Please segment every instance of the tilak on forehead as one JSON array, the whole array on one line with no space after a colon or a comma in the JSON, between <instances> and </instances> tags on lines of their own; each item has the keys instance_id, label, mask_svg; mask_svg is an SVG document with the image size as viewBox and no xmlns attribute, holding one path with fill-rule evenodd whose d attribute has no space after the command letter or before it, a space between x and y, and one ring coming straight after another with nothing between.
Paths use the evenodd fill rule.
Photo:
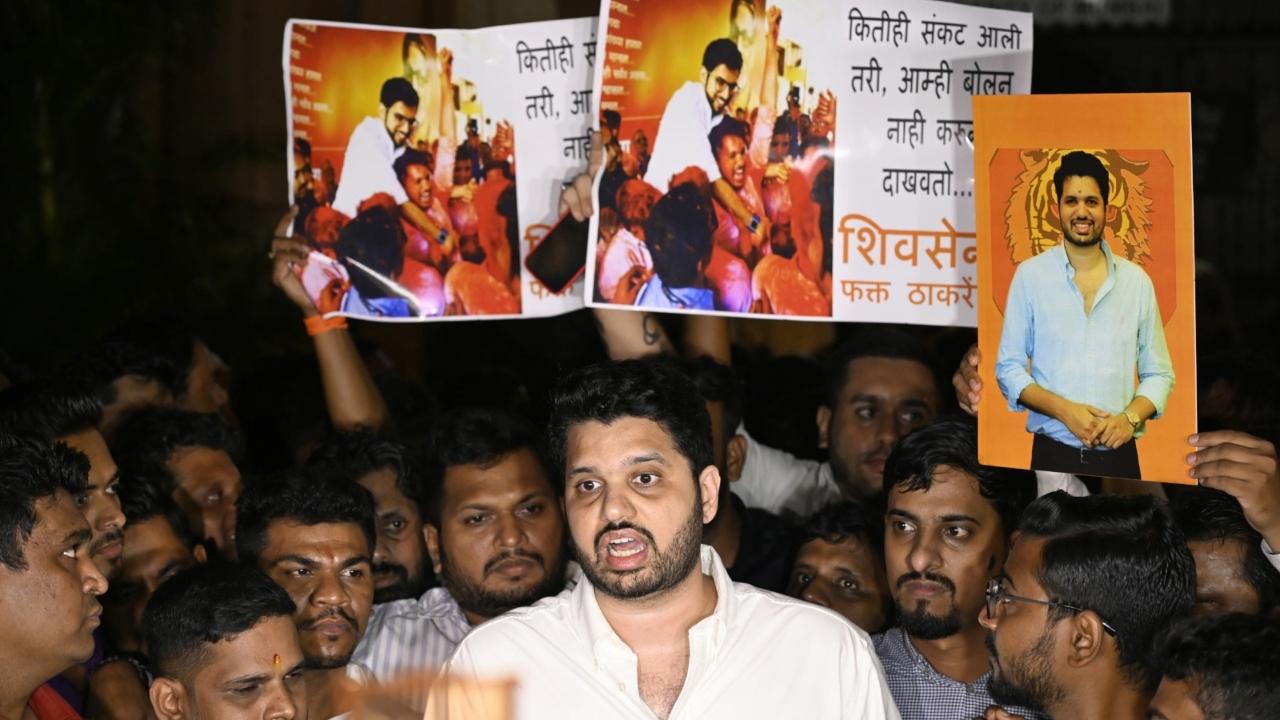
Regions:
<instances>
[{"instance_id":1,"label":"tilak on forehead","mask_svg":"<svg viewBox=\"0 0 1280 720\"><path fill-rule=\"evenodd\" d=\"M280 669L282 665L282 657L278 654L273 654L273 664L276 670Z\"/></svg>"}]
</instances>

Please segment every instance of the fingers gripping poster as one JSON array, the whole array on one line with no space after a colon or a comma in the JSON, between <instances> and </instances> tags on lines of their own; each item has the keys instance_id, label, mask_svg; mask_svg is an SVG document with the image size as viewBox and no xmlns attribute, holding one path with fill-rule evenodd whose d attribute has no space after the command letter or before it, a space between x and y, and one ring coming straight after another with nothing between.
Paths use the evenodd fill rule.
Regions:
<instances>
[{"instance_id":1,"label":"fingers gripping poster","mask_svg":"<svg viewBox=\"0 0 1280 720\"><path fill-rule=\"evenodd\" d=\"M600 20L596 86L604 160L598 176L586 299L588 304L682 312L976 326L977 283L973 198L973 96L1025 94L1030 90L1032 31L1030 14L930 2L815 3L804 0L611 0Z\"/></svg>"},{"instance_id":2,"label":"fingers gripping poster","mask_svg":"<svg viewBox=\"0 0 1280 720\"><path fill-rule=\"evenodd\" d=\"M307 263L295 267L311 299L324 314L393 321L540 316L559 314L582 307L582 281L572 270L538 265L544 272L531 272L526 262L556 222L560 186L585 166L593 114L591 76L595 58L595 18L586 18L461 31L410 29L292 20L285 26L283 64L289 134L289 192L298 210L292 236L309 250ZM543 281L548 272L561 278L550 287ZM576 261L560 252L551 264Z\"/></svg>"}]
</instances>

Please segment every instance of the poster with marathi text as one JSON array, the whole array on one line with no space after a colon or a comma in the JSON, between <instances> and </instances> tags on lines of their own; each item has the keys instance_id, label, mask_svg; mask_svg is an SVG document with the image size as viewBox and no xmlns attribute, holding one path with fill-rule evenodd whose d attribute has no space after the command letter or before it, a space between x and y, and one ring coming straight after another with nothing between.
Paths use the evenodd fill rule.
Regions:
<instances>
[{"instance_id":1,"label":"poster with marathi text","mask_svg":"<svg viewBox=\"0 0 1280 720\"><path fill-rule=\"evenodd\" d=\"M1029 14L922 1L833 3L781 0L611 0L600 20L596 86L605 163L597 177L597 207L588 262L587 304L676 312L972 326L976 324L976 246L974 238L972 97L985 94L1022 94L1030 91L1032 27Z\"/></svg>"},{"instance_id":2,"label":"poster with marathi text","mask_svg":"<svg viewBox=\"0 0 1280 720\"><path fill-rule=\"evenodd\" d=\"M320 312L374 320L407 321L546 316L581 308L583 283L570 272L553 292L525 262L556 221L560 186L585 165L593 113L591 75L595 59L595 18L583 18L470 30L430 30L290 20L284 30L283 65L287 112L290 197L298 209L292 235L309 246L309 260L296 270Z\"/></svg>"}]
</instances>

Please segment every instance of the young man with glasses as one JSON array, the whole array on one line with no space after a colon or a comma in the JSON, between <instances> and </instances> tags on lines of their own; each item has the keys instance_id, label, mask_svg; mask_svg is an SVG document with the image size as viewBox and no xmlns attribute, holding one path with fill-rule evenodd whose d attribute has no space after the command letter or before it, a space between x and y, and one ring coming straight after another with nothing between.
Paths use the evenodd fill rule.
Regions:
<instances>
[{"instance_id":1,"label":"young man with glasses","mask_svg":"<svg viewBox=\"0 0 1280 720\"><path fill-rule=\"evenodd\" d=\"M1195 565L1184 539L1166 511L1150 497L1073 497L1059 490L1032 502L1023 515L1002 572L989 584L982 624L991 630L989 644L993 673L989 691L997 701L1036 707L1056 718L1079 720L1142 720L1161 677L1150 665L1147 655L1158 632L1191 611L1195 595Z\"/></svg>"}]
</instances>

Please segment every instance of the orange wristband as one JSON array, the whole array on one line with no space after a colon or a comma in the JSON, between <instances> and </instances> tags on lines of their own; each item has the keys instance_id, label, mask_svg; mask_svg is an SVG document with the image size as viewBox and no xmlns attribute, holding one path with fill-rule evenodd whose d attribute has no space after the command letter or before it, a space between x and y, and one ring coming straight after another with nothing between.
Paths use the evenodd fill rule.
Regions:
<instances>
[{"instance_id":1,"label":"orange wristband","mask_svg":"<svg viewBox=\"0 0 1280 720\"><path fill-rule=\"evenodd\" d=\"M319 315L304 318L304 322L308 335L313 337L333 330L344 329L348 327L346 319L342 316L326 317Z\"/></svg>"}]
</instances>

